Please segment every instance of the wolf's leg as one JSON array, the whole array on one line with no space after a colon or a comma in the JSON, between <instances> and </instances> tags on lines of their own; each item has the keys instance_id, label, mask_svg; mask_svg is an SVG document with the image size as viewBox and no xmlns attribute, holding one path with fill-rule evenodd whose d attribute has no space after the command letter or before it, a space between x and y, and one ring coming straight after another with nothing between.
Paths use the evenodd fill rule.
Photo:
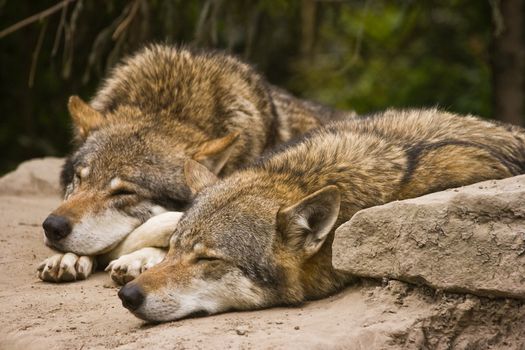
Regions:
<instances>
[{"instance_id":1,"label":"wolf's leg","mask_svg":"<svg viewBox=\"0 0 525 350\"><path fill-rule=\"evenodd\" d=\"M117 283L123 285L137 277L139 274L162 261L166 253L166 249L146 247L129 254L124 255L113 261L106 267L105 271L110 271L111 278Z\"/></svg>"},{"instance_id":2,"label":"wolf's leg","mask_svg":"<svg viewBox=\"0 0 525 350\"><path fill-rule=\"evenodd\" d=\"M114 249L104 257L104 261L111 261L108 265L105 270L110 271L110 275L113 280L120 284L124 284L136 278L141 272L158 263L165 257L166 250L161 248L168 248L170 238L179 221L183 214L182 212L166 212L151 218L133 231Z\"/></svg>"},{"instance_id":3,"label":"wolf's leg","mask_svg":"<svg viewBox=\"0 0 525 350\"><path fill-rule=\"evenodd\" d=\"M88 256L78 256L72 253L67 253L63 254L57 254L46 259L38 266L37 270L38 276L41 280L51 282L69 282L77 280L84 280L91 274L95 267L95 262L94 257Z\"/></svg>"},{"instance_id":4,"label":"wolf's leg","mask_svg":"<svg viewBox=\"0 0 525 350\"><path fill-rule=\"evenodd\" d=\"M168 248L170 238L179 221L183 214L182 212L166 212L151 218L133 231L116 247L104 257L105 262L117 259L122 256L146 247L153 247Z\"/></svg>"}]
</instances>

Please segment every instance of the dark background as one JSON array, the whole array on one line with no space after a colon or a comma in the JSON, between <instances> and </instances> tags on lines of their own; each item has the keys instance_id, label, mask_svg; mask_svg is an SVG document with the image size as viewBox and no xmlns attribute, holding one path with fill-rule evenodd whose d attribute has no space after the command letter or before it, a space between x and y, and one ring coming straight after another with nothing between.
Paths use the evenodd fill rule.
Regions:
<instances>
[{"instance_id":1,"label":"dark background","mask_svg":"<svg viewBox=\"0 0 525 350\"><path fill-rule=\"evenodd\" d=\"M0 174L13 169L22 160L47 155L62 156L70 149L70 125L65 103L69 95L77 94L86 99L91 98L102 77L122 57L148 42L187 43L202 47L220 48L233 53L256 66L273 83L279 85L302 97L363 113L394 107L438 106L454 112L467 113L524 125L525 48L524 0L407 0L403 1L271 0L250 1L232 0L171 1L139 0L114 1L92 0L40 1L0 0L0 114Z\"/></svg>"}]
</instances>

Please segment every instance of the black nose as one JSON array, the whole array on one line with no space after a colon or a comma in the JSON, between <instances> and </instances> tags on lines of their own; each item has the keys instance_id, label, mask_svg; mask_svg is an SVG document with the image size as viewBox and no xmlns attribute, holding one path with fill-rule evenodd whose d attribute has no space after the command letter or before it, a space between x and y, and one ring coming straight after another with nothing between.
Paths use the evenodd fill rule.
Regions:
<instances>
[{"instance_id":1,"label":"black nose","mask_svg":"<svg viewBox=\"0 0 525 350\"><path fill-rule=\"evenodd\" d=\"M69 221L66 217L53 215L49 215L45 220L42 225L45 232L46 237L51 240L57 241L65 237L71 233L71 225Z\"/></svg>"},{"instance_id":2,"label":"black nose","mask_svg":"<svg viewBox=\"0 0 525 350\"><path fill-rule=\"evenodd\" d=\"M138 309L143 302L145 297L142 290L136 283L130 282L120 289L118 293L119 298L122 300L122 305L131 311Z\"/></svg>"}]
</instances>

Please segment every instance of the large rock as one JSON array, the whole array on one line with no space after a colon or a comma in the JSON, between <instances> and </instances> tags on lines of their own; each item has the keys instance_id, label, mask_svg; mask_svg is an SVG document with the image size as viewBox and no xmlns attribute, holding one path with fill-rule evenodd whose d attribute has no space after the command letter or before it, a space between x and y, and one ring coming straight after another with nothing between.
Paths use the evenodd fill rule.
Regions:
<instances>
[{"instance_id":1,"label":"large rock","mask_svg":"<svg viewBox=\"0 0 525 350\"><path fill-rule=\"evenodd\" d=\"M48 158L33 159L20 164L17 169L0 178L0 195L35 195L39 196L56 195L60 195L59 177L61 169L64 160L60 158L46 157Z\"/></svg>"},{"instance_id":2,"label":"large rock","mask_svg":"<svg viewBox=\"0 0 525 350\"><path fill-rule=\"evenodd\" d=\"M392 278L408 282L428 285L434 288L455 292L466 292L482 296L499 297L525 298L525 175L497 181L488 181L460 188L440 192L409 200L394 202L360 211L349 221L337 229L334 244L334 265L360 276L376 278Z\"/></svg>"}]
</instances>

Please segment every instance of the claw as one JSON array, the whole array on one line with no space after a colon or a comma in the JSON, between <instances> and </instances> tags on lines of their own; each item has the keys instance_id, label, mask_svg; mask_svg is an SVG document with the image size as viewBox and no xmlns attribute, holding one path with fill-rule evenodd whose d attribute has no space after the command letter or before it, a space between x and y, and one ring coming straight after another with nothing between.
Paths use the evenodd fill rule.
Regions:
<instances>
[{"instance_id":1,"label":"claw","mask_svg":"<svg viewBox=\"0 0 525 350\"><path fill-rule=\"evenodd\" d=\"M40 263L37 268L37 275L41 280L51 282L68 282L85 279L92 273L94 265L94 257L83 256L79 257L72 253L67 253L65 254L56 254Z\"/></svg>"},{"instance_id":2,"label":"claw","mask_svg":"<svg viewBox=\"0 0 525 350\"><path fill-rule=\"evenodd\" d=\"M130 254L124 255L117 259L110 262L105 270L110 272L111 279L119 284L124 284L134 279L144 271L159 263L163 258L165 254L164 250L157 248L151 248L143 248Z\"/></svg>"}]
</instances>

